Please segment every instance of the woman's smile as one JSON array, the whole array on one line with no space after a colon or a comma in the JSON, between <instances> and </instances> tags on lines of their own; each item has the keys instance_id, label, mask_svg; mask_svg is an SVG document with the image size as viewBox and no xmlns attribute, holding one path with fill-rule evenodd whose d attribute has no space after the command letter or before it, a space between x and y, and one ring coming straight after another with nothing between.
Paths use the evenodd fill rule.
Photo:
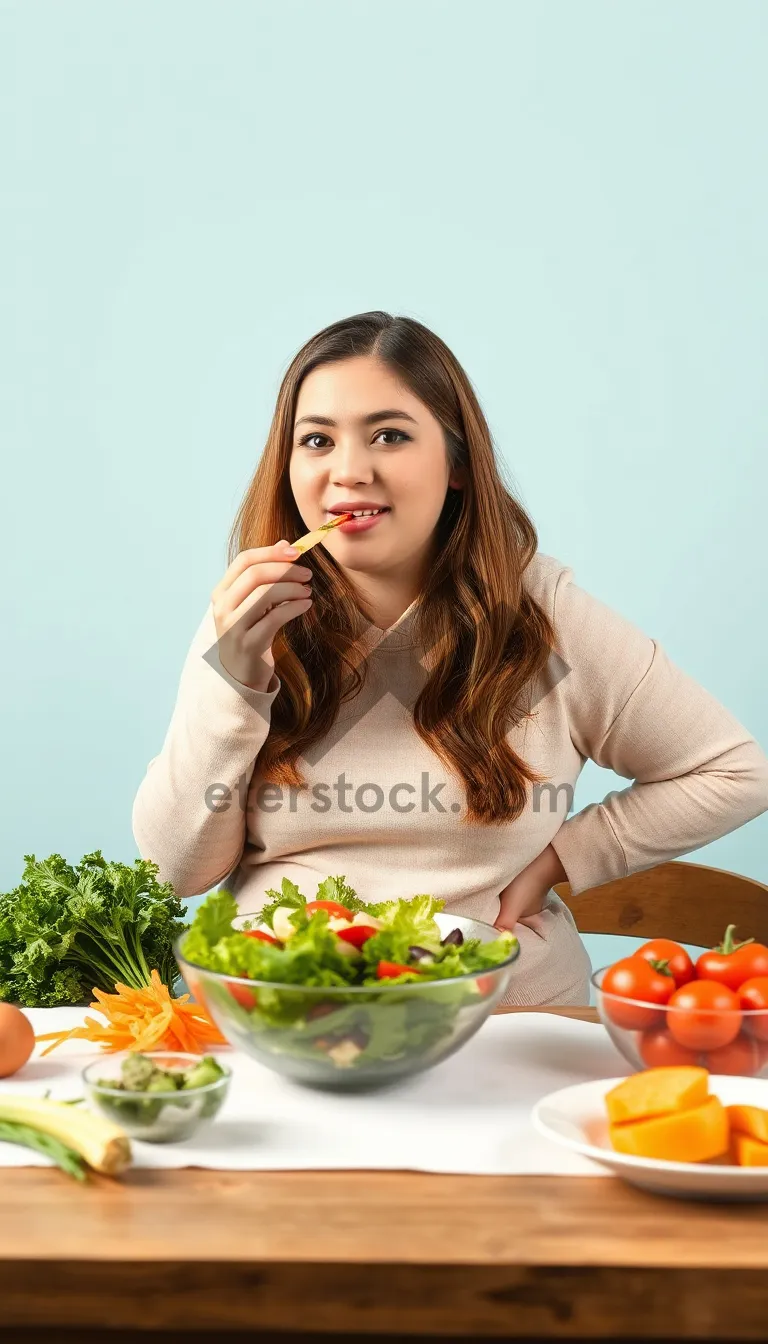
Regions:
<instances>
[{"instance_id":1,"label":"woman's smile","mask_svg":"<svg viewBox=\"0 0 768 1344\"><path fill-rule=\"evenodd\" d=\"M380 523L392 510L388 507L379 513L356 516L339 525L334 531L352 534L368 531ZM329 511L326 516L330 518L335 515Z\"/></svg>"}]
</instances>

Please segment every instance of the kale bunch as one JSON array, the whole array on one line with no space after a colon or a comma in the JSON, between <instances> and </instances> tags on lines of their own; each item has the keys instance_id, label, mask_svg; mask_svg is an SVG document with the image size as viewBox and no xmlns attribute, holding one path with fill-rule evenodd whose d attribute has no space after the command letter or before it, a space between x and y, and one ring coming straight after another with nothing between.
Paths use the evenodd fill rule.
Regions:
<instances>
[{"instance_id":1,"label":"kale bunch","mask_svg":"<svg viewBox=\"0 0 768 1344\"><path fill-rule=\"evenodd\" d=\"M186 925L183 919L185 911L171 884L157 882L158 865L138 858L132 866L107 862L97 849L72 868L58 853L39 861L27 854L21 883L10 893L0 894L0 999L35 1008L82 1004L90 1001L94 987L112 993L118 981L137 989L147 985L153 968L170 988L179 974L172 947Z\"/></svg>"}]
</instances>

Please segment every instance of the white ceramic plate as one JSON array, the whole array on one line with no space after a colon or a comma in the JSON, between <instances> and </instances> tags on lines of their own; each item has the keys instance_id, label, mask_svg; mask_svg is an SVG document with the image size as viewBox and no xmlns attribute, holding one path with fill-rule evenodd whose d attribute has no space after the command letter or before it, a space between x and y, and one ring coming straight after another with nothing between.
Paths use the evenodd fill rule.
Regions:
<instances>
[{"instance_id":1,"label":"white ceramic plate","mask_svg":"<svg viewBox=\"0 0 768 1344\"><path fill-rule=\"evenodd\" d=\"M618 1153L610 1147L604 1101L605 1093L625 1079L617 1077L574 1085L549 1094L539 1101L532 1111L533 1126L549 1139L603 1165L629 1183L660 1194L695 1199L746 1200L768 1200L768 1168L743 1168L707 1163L684 1163L641 1158ZM768 1080L720 1075L710 1075L709 1091L725 1104L748 1104L768 1109Z\"/></svg>"}]
</instances>

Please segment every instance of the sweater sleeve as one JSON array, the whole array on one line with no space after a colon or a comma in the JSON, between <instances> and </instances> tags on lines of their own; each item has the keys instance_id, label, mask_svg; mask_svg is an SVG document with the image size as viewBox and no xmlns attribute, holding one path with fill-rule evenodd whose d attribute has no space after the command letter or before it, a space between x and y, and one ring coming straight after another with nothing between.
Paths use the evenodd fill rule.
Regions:
<instances>
[{"instance_id":1,"label":"sweater sleeve","mask_svg":"<svg viewBox=\"0 0 768 1344\"><path fill-rule=\"evenodd\" d=\"M246 835L245 801L257 756L269 733L272 704L282 685L275 671L265 692L250 689L233 679L220 663L213 612L210 604L190 647L183 669L171 721L160 753L150 761L135 798L132 815L133 832L141 856L159 864L159 880L170 880L181 898L205 893L232 871L242 857Z\"/></svg>"},{"instance_id":2,"label":"sweater sleeve","mask_svg":"<svg viewBox=\"0 0 768 1344\"><path fill-rule=\"evenodd\" d=\"M554 603L554 623L560 652L570 670L561 683L573 743L580 754L634 782L630 788L614 792L565 821L551 842L561 861L573 894L684 855L733 831L768 810L768 759L748 730L707 691L673 663L658 642L572 582L572 571L566 566L557 581Z\"/></svg>"}]
</instances>

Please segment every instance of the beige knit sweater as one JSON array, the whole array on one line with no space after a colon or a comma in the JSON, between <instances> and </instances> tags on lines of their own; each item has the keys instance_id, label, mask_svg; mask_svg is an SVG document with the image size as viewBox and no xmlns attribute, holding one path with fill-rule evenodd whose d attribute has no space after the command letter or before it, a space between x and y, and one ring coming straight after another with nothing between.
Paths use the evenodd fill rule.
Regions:
<instances>
[{"instance_id":1,"label":"beige knit sweater","mask_svg":"<svg viewBox=\"0 0 768 1344\"><path fill-rule=\"evenodd\" d=\"M310 900L324 877L342 874L363 899L377 900L426 892L444 898L446 910L493 923L499 911L498 895L551 841L575 893L691 852L768 811L768 759L748 731L715 698L671 662L659 643L574 583L571 568L539 552L525 571L525 584L554 622L557 639L549 691L540 688L535 717L508 733L510 745L550 781L513 824L485 827L462 823L466 804L461 784L417 736L408 703L425 679L411 633L416 601L387 632L368 624L363 637L368 667L366 686L357 698L343 705L333 730L299 767L309 783L305 790L265 786L255 765L281 684L276 672L264 693L244 688L217 665L214 618L210 606L191 644L167 736L137 792L132 824L140 854L155 861L182 898L202 893L227 880L243 911L257 911L287 875ZM544 911L516 926L521 948L507 1003L588 1003L590 962L567 909L552 890ZM587 757L635 783L570 817L573 790Z\"/></svg>"}]
</instances>

